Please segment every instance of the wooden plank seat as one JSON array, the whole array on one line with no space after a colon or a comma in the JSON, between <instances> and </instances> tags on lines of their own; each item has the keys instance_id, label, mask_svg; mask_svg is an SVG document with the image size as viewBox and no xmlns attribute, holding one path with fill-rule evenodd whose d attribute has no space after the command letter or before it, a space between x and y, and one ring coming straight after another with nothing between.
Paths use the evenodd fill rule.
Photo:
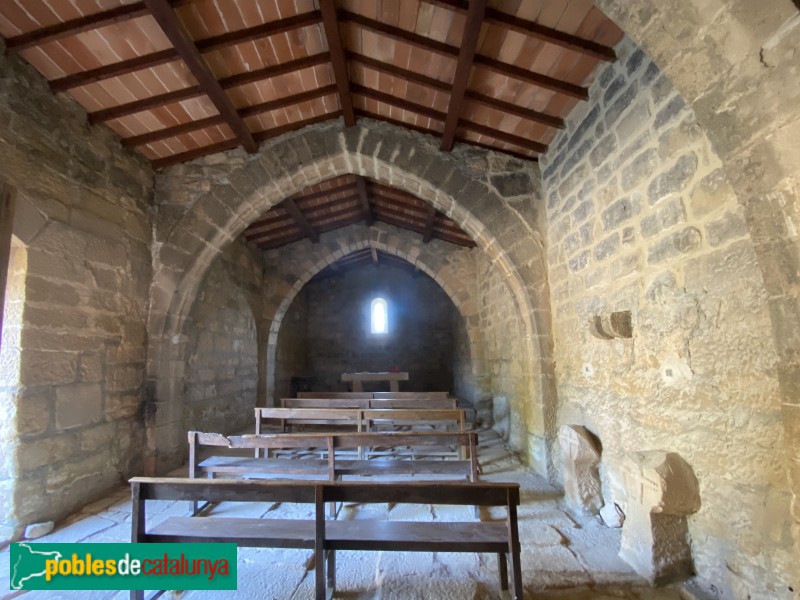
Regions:
<instances>
[{"instance_id":1,"label":"wooden plank seat","mask_svg":"<svg viewBox=\"0 0 800 600\"><path fill-rule=\"evenodd\" d=\"M176 478L134 478L130 481L132 489L132 542L233 542L241 546L314 549L315 597L319 600L332 596L336 585L336 550L448 552L488 552L497 554L500 588L508 590L508 569L510 565L514 599L523 599L517 514L520 499L518 483L406 482L394 483L332 482L279 482L244 480L211 480ZM327 521L323 505L327 502L343 502L365 504L409 504L506 506L506 516L503 521L415 522L377 520ZM193 517L171 517L149 529L145 526L147 500L197 500L202 498L215 502L269 502L314 504L314 519L277 519ZM143 591L131 591L131 599L143 599Z\"/></svg>"},{"instance_id":2,"label":"wooden plank seat","mask_svg":"<svg viewBox=\"0 0 800 600\"><path fill-rule=\"evenodd\" d=\"M286 426L335 426L341 428L354 428L360 431L362 419L361 410L352 408L279 408L255 407L255 433L260 433L262 420L279 420L282 432L286 430Z\"/></svg>"}]
</instances>

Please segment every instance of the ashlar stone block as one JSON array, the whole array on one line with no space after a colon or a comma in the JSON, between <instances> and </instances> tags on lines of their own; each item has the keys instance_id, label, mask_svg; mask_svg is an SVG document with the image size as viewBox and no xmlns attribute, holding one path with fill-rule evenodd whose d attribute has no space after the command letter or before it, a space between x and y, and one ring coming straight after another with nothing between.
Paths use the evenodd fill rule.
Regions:
<instances>
[{"instance_id":1,"label":"ashlar stone block","mask_svg":"<svg viewBox=\"0 0 800 600\"><path fill-rule=\"evenodd\" d=\"M99 383L91 384L76 384L58 387L56 393L56 424L59 431L89 424L100 420L102 416L102 395Z\"/></svg>"},{"instance_id":2,"label":"ashlar stone block","mask_svg":"<svg viewBox=\"0 0 800 600\"><path fill-rule=\"evenodd\" d=\"M598 469L601 458L601 449L597 438L583 426L575 425L565 425L560 428L559 439L563 464L565 496L567 504L572 508L580 512L590 515L598 514L603 505L601 486Z\"/></svg>"},{"instance_id":3,"label":"ashlar stone block","mask_svg":"<svg viewBox=\"0 0 800 600\"><path fill-rule=\"evenodd\" d=\"M630 454L622 474L623 484L628 496L619 556L634 568L638 574L656 584L664 584L691 576L693 569L687 521L687 516L698 511L701 505L698 482L691 467L676 453L661 451L647 451Z\"/></svg>"}]
</instances>

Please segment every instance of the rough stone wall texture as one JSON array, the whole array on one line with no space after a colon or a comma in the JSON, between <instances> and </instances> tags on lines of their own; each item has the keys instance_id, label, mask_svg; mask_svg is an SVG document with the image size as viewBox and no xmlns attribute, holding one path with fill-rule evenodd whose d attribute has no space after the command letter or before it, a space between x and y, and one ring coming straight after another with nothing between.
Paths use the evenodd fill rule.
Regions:
<instances>
[{"instance_id":1,"label":"rough stone wall texture","mask_svg":"<svg viewBox=\"0 0 800 600\"><path fill-rule=\"evenodd\" d=\"M263 275L260 254L251 249L240 239L229 246L208 272L192 311L188 328L188 358L185 377L184 430L212 431L228 434L252 425L252 409L256 404L258 381L258 369L257 320L260 316Z\"/></svg>"},{"instance_id":2,"label":"rough stone wall texture","mask_svg":"<svg viewBox=\"0 0 800 600\"><path fill-rule=\"evenodd\" d=\"M489 400L489 395L481 389L486 384L485 377L477 378L472 369L472 361L470 341L468 336L466 323L462 316L455 310L452 315L453 347L454 353L451 358L453 373L453 392L457 397L465 400L476 407ZM488 422L485 418L483 422Z\"/></svg>"},{"instance_id":3,"label":"rough stone wall texture","mask_svg":"<svg viewBox=\"0 0 800 600\"><path fill-rule=\"evenodd\" d=\"M149 287L151 281L152 171L145 161L122 148L109 130L89 127L83 110L64 96L53 96L42 78L16 57L0 57L0 174L17 192L14 234L27 249L26 299L21 339L19 393L3 403L15 403L19 438L13 452L5 456L4 487L7 492L15 475L12 506L3 511L0 537L7 540L29 522L61 518L141 469L142 428L139 415L143 396L146 330Z\"/></svg>"},{"instance_id":4,"label":"rough stone wall texture","mask_svg":"<svg viewBox=\"0 0 800 600\"><path fill-rule=\"evenodd\" d=\"M271 331L269 339L267 395L270 403L279 397L273 391L277 384L268 376L273 373L275 379L288 378L292 374L281 372L276 365L288 309L297 293L319 272L327 265L355 251L373 247L408 261L433 280L455 306L456 312L464 327L468 346L469 363L461 363L468 386L483 378L482 349L478 327L476 274L474 257L475 251L437 240L424 244L419 234L376 221L372 226L355 225L321 235L319 245L306 241L265 252L265 317L271 321ZM317 330L312 327L308 332L308 344L317 337ZM313 349L309 348L309 371L313 371L311 360ZM332 383L340 384L337 376Z\"/></svg>"},{"instance_id":5,"label":"rough stone wall texture","mask_svg":"<svg viewBox=\"0 0 800 600\"><path fill-rule=\"evenodd\" d=\"M484 255L476 255L480 300L480 328L484 346L486 369L488 376L488 390L492 397L493 421L495 430L516 449L524 453L535 451L535 446L528 444L528 431L526 427L526 412L537 400L530 395L533 388L530 378L530 371L526 367L525 339L519 320L519 312L509 291L502 278ZM537 457L534 461L543 464L547 457Z\"/></svg>"},{"instance_id":6,"label":"rough stone wall texture","mask_svg":"<svg viewBox=\"0 0 800 600\"><path fill-rule=\"evenodd\" d=\"M293 376L306 376L315 374L309 367L309 349L307 289L303 288L295 297L291 304L282 321L277 341L274 370L275 376L275 398L289 397L292 390L291 380Z\"/></svg>"},{"instance_id":7,"label":"rough stone wall texture","mask_svg":"<svg viewBox=\"0 0 800 600\"><path fill-rule=\"evenodd\" d=\"M598 6L616 21L652 57L690 105L723 163L723 168L742 205L767 290L781 392L785 435L792 464L789 477L794 495L792 506L794 540L800 544L800 372L800 295L796 292L800 265L800 144L800 64L797 59L797 49L800 45L800 18L795 0L776 0L767 7L745 0L670 0L656 4L644 1L598 0ZM794 561L793 588L800 589L800 562Z\"/></svg>"},{"instance_id":8,"label":"rough stone wall texture","mask_svg":"<svg viewBox=\"0 0 800 600\"><path fill-rule=\"evenodd\" d=\"M617 48L621 59L600 74L590 91L590 101L572 115L567 129L556 140L542 163L548 215L548 261L551 279L560 422L585 425L603 442L603 474L605 499L625 506L626 493L620 481L620 466L627 451L674 450L686 459L700 479L702 509L689 520L698 574L725 597L791 598L789 574L792 545L776 351L772 340L767 292L742 209L718 158L692 112L659 69L627 39ZM588 319L617 310L632 310L633 339L601 340L589 335Z\"/></svg>"},{"instance_id":9,"label":"rough stone wall texture","mask_svg":"<svg viewBox=\"0 0 800 600\"><path fill-rule=\"evenodd\" d=\"M348 385L340 380L342 372L387 371L394 367L409 373L409 381L400 382L400 391L453 391L452 357L454 353L452 324L455 307L443 290L429 277L422 275L415 277L408 271L387 265L375 267L371 265L347 271L341 275L311 281L306 285L308 304L308 363L310 372L315 375L314 390L346 390ZM370 305L376 296L386 299L388 314L388 334L371 334ZM389 391L388 383L365 383L365 391Z\"/></svg>"},{"instance_id":10,"label":"rough stone wall texture","mask_svg":"<svg viewBox=\"0 0 800 600\"><path fill-rule=\"evenodd\" d=\"M163 220L156 232L159 251L154 262L153 301L149 326L148 376L154 385L155 397L150 453L153 470L174 464L181 441L173 408L179 390L170 384L177 378L185 358L180 347L172 346L171 339L182 332L184 320L206 270L224 246L239 235L247 225L272 206L305 187L347 172L367 176L419 196L452 218L476 241L479 250L487 255L513 295L525 341L525 363L533 389L527 396L536 400L526 405L526 428L539 451L530 455L542 470L548 467L543 458L545 445L556 437L549 288L543 256L542 206L531 200L542 197L537 165L474 148L458 147L451 153L442 153L437 139L368 119L360 119L356 126L344 128L339 120L305 128L265 142L254 156L235 151L201 159L169 169L158 179L157 194ZM286 306L314 271L316 263L328 264L328 258L316 255L311 245L298 244L318 257L306 260L302 277L290 276L276 286L278 304L265 306L275 314L269 333L269 348L273 348ZM458 281L442 285L462 313L477 320L477 306L468 312L452 291L464 286ZM441 283L437 266L425 272ZM380 245L392 245L392 236L386 234ZM271 395L269 377L267 373L267 396ZM268 355L267 366L275 358Z\"/></svg>"}]
</instances>

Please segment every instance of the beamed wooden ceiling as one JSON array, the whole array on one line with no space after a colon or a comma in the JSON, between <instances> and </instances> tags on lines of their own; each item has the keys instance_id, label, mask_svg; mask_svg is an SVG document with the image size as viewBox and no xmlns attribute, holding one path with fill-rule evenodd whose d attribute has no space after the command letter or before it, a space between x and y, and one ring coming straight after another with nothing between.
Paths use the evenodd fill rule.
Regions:
<instances>
[{"instance_id":1,"label":"beamed wooden ceiling","mask_svg":"<svg viewBox=\"0 0 800 600\"><path fill-rule=\"evenodd\" d=\"M460 142L534 161L547 147L571 110L588 95L586 90L599 64L615 60L613 48L623 32L594 6L591 0L222 0L4 0L0 2L0 33L5 39L7 53L18 53L48 80L53 93L66 92L85 107L91 124L105 124L158 168L241 146L252 154L263 141L314 123L340 118L350 127L361 117L370 117L436 136L445 152ZM434 238L470 247L475 244L455 223L416 197L368 180L348 175L311 187L269 211L247 229L244 236L266 250L305 238L317 241L319 234L361 220L379 220L419 232L426 242Z\"/></svg>"}]
</instances>

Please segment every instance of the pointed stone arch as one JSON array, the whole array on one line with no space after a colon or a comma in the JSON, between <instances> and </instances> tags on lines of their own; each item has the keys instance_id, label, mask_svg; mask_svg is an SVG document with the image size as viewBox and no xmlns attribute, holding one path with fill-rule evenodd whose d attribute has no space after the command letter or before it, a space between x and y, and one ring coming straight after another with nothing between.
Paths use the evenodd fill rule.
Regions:
<instances>
[{"instance_id":1,"label":"pointed stone arch","mask_svg":"<svg viewBox=\"0 0 800 600\"><path fill-rule=\"evenodd\" d=\"M377 221L373 226L354 225L322 235L320 244L296 244L264 254L268 269L274 265L275 271L272 278L276 285L266 285L268 292L265 298L264 320L269 324L266 377L266 400L272 399L274 387L274 369L270 367L276 363L277 340L283 318L300 290L318 273L341 258L359 250L373 248L405 260L433 279L449 297L465 324L474 378L479 378L484 373L482 347L478 325L478 303L474 288L470 285L470 276L476 277L474 271L465 273L474 263L466 261L471 251L438 240L426 245L418 235ZM277 285L278 281L289 285Z\"/></svg>"},{"instance_id":2,"label":"pointed stone arch","mask_svg":"<svg viewBox=\"0 0 800 600\"><path fill-rule=\"evenodd\" d=\"M207 191L192 201L191 206L168 227L161 223L150 312L148 370L151 394L149 450L155 453L175 454L180 440L174 431L174 399L180 392L174 382L182 368L182 326L207 270L226 245L269 208L306 187L339 175L350 173L368 177L418 196L449 216L472 237L502 275L519 311L519 320L529 355L526 359L532 384L526 409L530 438L541 447L529 452L543 468L545 439L554 439L555 412L549 298L539 224L534 222L535 208L525 212L511 205L509 193L516 204L533 203L539 188L538 170L516 160L496 177L489 177L493 154L473 150L468 157L442 153L429 137L377 122L362 119L359 125L342 130L339 122L308 128L282 137L264 145L258 154L239 161L239 168L205 176ZM504 185L506 176L513 179L513 185Z\"/></svg>"}]
</instances>

